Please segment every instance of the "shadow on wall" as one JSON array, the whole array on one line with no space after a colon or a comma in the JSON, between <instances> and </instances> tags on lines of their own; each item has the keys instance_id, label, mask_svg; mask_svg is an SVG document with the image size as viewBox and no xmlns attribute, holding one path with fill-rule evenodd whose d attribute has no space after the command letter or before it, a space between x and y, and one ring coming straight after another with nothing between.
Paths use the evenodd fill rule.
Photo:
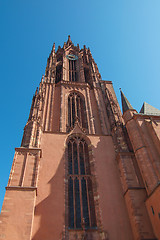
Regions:
<instances>
[{"instance_id":1,"label":"shadow on wall","mask_svg":"<svg viewBox=\"0 0 160 240\"><path fill-rule=\"evenodd\" d=\"M64 156L63 156L59 163L59 165L55 174L50 180L48 183L50 184L50 195L38 204L35 208L35 215L34 219L33 230L34 228L38 229L34 235L33 234L32 240L45 240L43 239L51 240L56 239L54 240L62 239L62 235L64 223L64 173Z\"/></svg>"},{"instance_id":2,"label":"shadow on wall","mask_svg":"<svg viewBox=\"0 0 160 240\"><path fill-rule=\"evenodd\" d=\"M96 186L97 192L94 198L98 200L98 206L96 201L97 224L99 228L99 235L95 235L98 237L88 238L86 239L95 239L108 240L107 233L109 231L109 238L113 240L121 239L120 240L126 239L129 240L133 240L127 212L123 196L117 164L115 160L115 153L111 136L103 137L91 137L92 147L92 151L94 166L94 173L96 176ZM50 194L42 201L36 206L35 211L35 216L34 223L33 227L34 233L32 240L45 240L43 239L51 240L68 239L64 238L65 232L66 211L65 206L65 169L64 170L65 162L65 152L59 163L59 165L55 174L48 183L50 184Z\"/></svg>"}]
</instances>

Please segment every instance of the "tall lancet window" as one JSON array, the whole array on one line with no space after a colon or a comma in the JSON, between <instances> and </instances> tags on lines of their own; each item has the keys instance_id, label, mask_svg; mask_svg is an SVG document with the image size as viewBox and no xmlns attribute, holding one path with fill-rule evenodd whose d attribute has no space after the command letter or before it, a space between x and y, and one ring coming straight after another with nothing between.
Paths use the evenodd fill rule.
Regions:
<instances>
[{"instance_id":1,"label":"tall lancet window","mask_svg":"<svg viewBox=\"0 0 160 240\"><path fill-rule=\"evenodd\" d=\"M69 54L68 56L67 54L67 57L69 61L69 81L73 82L77 82L78 80L77 70L77 66L75 65L77 65L77 61L76 61L78 58L79 57L73 54Z\"/></svg>"},{"instance_id":2,"label":"tall lancet window","mask_svg":"<svg viewBox=\"0 0 160 240\"><path fill-rule=\"evenodd\" d=\"M68 213L69 211L68 218L68 227L71 229L80 229L84 228L87 229L91 229L96 227L96 217L95 212L93 192L92 183L92 176L90 167L89 156L88 146L84 139L78 137L74 137L69 140L68 145Z\"/></svg>"},{"instance_id":3,"label":"tall lancet window","mask_svg":"<svg viewBox=\"0 0 160 240\"><path fill-rule=\"evenodd\" d=\"M68 98L68 130L69 130L74 127L76 120L77 120L82 128L87 129L88 129L87 119L85 103L84 98L83 98L78 94L74 92L70 94Z\"/></svg>"}]
</instances>

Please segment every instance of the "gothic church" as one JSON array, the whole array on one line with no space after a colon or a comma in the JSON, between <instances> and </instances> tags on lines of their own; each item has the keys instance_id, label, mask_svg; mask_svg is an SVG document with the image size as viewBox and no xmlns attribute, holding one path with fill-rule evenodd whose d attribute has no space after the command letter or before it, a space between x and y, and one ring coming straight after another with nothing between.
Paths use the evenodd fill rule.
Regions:
<instances>
[{"instance_id":1,"label":"gothic church","mask_svg":"<svg viewBox=\"0 0 160 240\"><path fill-rule=\"evenodd\" d=\"M48 59L45 73L33 98L29 116L24 132L21 147L16 148L12 168L10 174L0 218L0 240L133 240L160 240L160 115L160 111L145 103L139 113L134 109L121 91L123 114L122 116L111 81L102 81L101 76L89 48L80 49L79 45L74 46L69 35L67 42L56 51L54 44Z\"/></svg>"}]
</instances>

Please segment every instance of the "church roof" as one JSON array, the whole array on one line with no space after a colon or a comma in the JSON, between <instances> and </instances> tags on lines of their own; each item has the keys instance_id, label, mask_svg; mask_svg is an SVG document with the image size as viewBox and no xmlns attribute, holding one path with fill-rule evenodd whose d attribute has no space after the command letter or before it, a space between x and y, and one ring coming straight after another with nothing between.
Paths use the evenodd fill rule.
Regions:
<instances>
[{"instance_id":1,"label":"church roof","mask_svg":"<svg viewBox=\"0 0 160 240\"><path fill-rule=\"evenodd\" d=\"M122 107L123 113L128 110L130 109L134 109L133 108L126 97L125 96L121 89L120 88L121 95Z\"/></svg>"},{"instance_id":2,"label":"church roof","mask_svg":"<svg viewBox=\"0 0 160 240\"><path fill-rule=\"evenodd\" d=\"M156 115L160 116L160 110L156 108L145 102L144 101L142 108L141 107L140 113L142 113L148 115Z\"/></svg>"}]
</instances>

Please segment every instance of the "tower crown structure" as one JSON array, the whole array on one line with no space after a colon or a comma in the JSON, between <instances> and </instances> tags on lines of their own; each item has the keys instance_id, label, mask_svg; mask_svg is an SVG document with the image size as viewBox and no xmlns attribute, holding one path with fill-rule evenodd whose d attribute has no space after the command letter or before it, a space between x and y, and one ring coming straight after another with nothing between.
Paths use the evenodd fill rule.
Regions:
<instances>
[{"instance_id":1,"label":"tower crown structure","mask_svg":"<svg viewBox=\"0 0 160 240\"><path fill-rule=\"evenodd\" d=\"M102 81L97 65L92 57L90 49L85 46L81 49L72 43L69 35L67 42L55 51L55 43L48 58L44 76L34 94L28 120L24 132L21 147L15 149L15 154L0 218L0 240L54 240L80 240L84 239L93 240L149 240L160 239L159 225L160 208L156 201L159 196L160 169L159 158L159 128L160 116L149 117L134 110L122 92L123 112L123 119L111 81Z\"/></svg>"}]
</instances>

